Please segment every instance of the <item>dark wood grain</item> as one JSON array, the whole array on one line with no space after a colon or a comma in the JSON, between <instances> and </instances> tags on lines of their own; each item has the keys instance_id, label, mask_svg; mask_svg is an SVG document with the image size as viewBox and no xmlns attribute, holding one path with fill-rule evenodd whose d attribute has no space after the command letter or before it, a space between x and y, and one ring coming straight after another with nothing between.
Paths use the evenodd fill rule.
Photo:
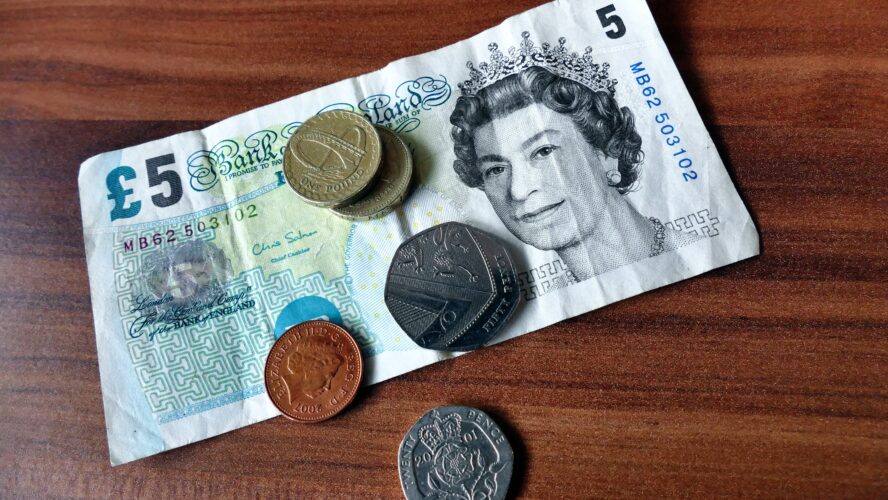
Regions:
<instances>
[{"instance_id":1,"label":"dark wood grain","mask_svg":"<svg viewBox=\"0 0 888 500\"><path fill-rule=\"evenodd\" d=\"M763 256L593 312L501 345L410 373L363 391L351 410L322 426L296 426L279 418L113 469L109 467L76 181L79 162L94 154L201 127L233 114L377 68L392 60L459 41L539 2L416 2L376 0L356 5L345 0L181 3L164 0L111 2L34 0L0 2L0 496L148 497L199 496L399 497L395 451L405 430L431 405L464 403L485 409L506 427L519 456L513 494L523 497L660 497L664 496L873 497L888 495L888 97L888 4L882 1L651 1L656 19L708 127L761 231Z\"/></svg>"}]
</instances>

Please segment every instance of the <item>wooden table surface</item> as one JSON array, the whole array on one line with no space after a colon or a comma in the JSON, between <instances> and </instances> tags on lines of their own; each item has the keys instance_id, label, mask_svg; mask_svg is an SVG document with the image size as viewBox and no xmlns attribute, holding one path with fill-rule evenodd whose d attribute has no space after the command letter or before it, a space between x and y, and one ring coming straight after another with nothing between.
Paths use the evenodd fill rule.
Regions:
<instances>
[{"instance_id":1,"label":"wooden table surface","mask_svg":"<svg viewBox=\"0 0 888 500\"><path fill-rule=\"evenodd\" d=\"M888 496L888 149L884 144L888 125L888 4L880 0L765 1L707 0L650 2L659 26L725 161L761 232L763 256L598 310L506 343L413 372L364 390L348 412L322 426L295 426L281 417L113 469L109 464L76 181L79 164L91 155L202 127L219 119L383 66L387 62L461 40L535 5L537 1L366 1L360 6L347 0L236 2L3 0L0 9L0 496L173 497L210 496L399 497L396 451L404 432L425 409L442 404L467 404L485 409L504 425L518 455L512 493L520 497L660 497L664 496L871 497Z\"/></svg>"}]
</instances>

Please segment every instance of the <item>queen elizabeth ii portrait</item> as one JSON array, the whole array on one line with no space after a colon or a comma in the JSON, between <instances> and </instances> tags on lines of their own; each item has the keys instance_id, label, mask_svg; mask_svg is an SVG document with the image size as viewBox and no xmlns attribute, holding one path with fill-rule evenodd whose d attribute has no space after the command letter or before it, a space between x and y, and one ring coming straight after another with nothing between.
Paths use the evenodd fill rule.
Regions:
<instances>
[{"instance_id":1,"label":"queen elizabeth ii portrait","mask_svg":"<svg viewBox=\"0 0 888 500\"><path fill-rule=\"evenodd\" d=\"M608 65L593 63L590 49L581 55L567 51L563 37L555 47L546 43L536 47L525 31L521 45L504 54L491 43L491 61L476 68L469 62L470 78L459 86L462 92L450 117L455 156L454 169L464 184L482 190L505 227L520 240L539 249L555 251L569 270L570 281L581 281L631 263L666 252L699 238L669 229L658 219L640 214L624 197L637 188L644 155L632 112L626 107L620 107L614 96L616 81L608 78Z\"/></svg>"},{"instance_id":2,"label":"queen elizabeth ii portrait","mask_svg":"<svg viewBox=\"0 0 888 500\"><path fill-rule=\"evenodd\" d=\"M289 394L289 401L292 405L303 396L314 399L328 392L333 381L345 361L342 356L338 354L335 346L324 340L309 339L298 345L296 349L288 358L285 372L282 377Z\"/></svg>"}]
</instances>

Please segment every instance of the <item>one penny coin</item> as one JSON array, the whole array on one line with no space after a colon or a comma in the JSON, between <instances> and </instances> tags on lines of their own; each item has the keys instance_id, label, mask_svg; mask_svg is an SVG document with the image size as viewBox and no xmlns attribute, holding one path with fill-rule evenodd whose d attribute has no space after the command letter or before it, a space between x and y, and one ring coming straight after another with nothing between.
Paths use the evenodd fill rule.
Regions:
<instances>
[{"instance_id":1,"label":"one penny coin","mask_svg":"<svg viewBox=\"0 0 888 500\"><path fill-rule=\"evenodd\" d=\"M341 412L354 398L361 382L363 370L363 362L359 347L348 331L338 325L324 321L307 321L290 328L275 342L268 356L264 370L266 390L273 404L287 417L298 422L309 423L323 421Z\"/></svg>"}]
</instances>

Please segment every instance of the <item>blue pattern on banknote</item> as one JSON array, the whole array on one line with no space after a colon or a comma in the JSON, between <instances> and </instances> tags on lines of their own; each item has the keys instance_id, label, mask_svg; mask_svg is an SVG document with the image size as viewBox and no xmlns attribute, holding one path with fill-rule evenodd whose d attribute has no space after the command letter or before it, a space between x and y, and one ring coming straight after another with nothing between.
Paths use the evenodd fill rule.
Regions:
<instances>
[{"instance_id":1,"label":"blue pattern on banknote","mask_svg":"<svg viewBox=\"0 0 888 500\"><path fill-rule=\"evenodd\" d=\"M318 296L300 297L286 305L279 315L275 323L274 335L276 340L284 334L286 330L293 326L306 321L315 320L320 320L332 322L341 326L345 327L338 309L330 301Z\"/></svg>"},{"instance_id":2,"label":"blue pattern on banknote","mask_svg":"<svg viewBox=\"0 0 888 500\"><path fill-rule=\"evenodd\" d=\"M258 395L265 391L264 384L258 384L243 390L232 392L224 395L206 400L201 403L189 406L181 409L159 414L157 420L159 424L166 424L184 418L220 407Z\"/></svg>"},{"instance_id":3,"label":"blue pattern on banknote","mask_svg":"<svg viewBox=\"0 0 888 500\"><path fill-rule=\"evenodd\" d=\"M152 412L164 423L260 394L264 383L264 363L274 339L274 321L286 305L299 297L317 296L329 301L338 309L346 326L353 334L366 356L372 356L382 351L382 346L378 339L370 334L348 289L349 276L341 276L327 280L321 271L298 278L288 269L266 276L261 268L253 268L235 277L225 276L224 289L229 292L219 296L248 298L254 305L237 309L207 320L170 328L150 340L147 335L136 336L124 334L132 364ZM114 252L114 280L124 333L130 332L134 322L145 316L147 307L162 308L177 298L164 296L154 301L142 299L151 280L142 277L143 269L165 251L175 251L182 246L143 252ZM176 223L159 227L153 226L145 232L118 231L115 235L115 248L123 242L168 229L181 230ZM194 240L213 247L214 230L196 233Z\"/></svg>"}]
</instances>

